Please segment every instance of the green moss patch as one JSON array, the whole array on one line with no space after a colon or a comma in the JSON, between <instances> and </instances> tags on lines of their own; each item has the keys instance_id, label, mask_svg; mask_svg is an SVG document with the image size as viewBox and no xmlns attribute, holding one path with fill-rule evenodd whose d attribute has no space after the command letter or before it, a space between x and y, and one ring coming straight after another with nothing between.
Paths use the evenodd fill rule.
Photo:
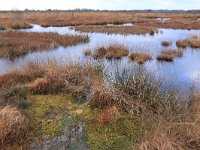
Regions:
<instances>
[{"instance_id":1,"label":"green moss patch","mask_svg":"<svg viewBox=\"0 0 200 150\"><path fill-rule=\"evenodd\" d=\"M46 96L40 95L36 95L34 96L29 96L29 99L31 103L31 105L27 111L27 115L28 115L31 121L31 130L34 135L44 138L47 138L60 135L67 130L71 129L77 124L77 120L71 117L69 113L68 108L69 104L72 99L72 95L44 95Z\"/></svg>"}]
</instances>

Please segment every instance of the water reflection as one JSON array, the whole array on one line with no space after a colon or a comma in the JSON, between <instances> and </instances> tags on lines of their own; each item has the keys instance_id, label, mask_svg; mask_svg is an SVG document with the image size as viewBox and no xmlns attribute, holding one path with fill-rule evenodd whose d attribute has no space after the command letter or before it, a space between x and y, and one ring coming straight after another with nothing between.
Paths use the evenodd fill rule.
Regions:
<instances>
[{"instance_id":1,"label":"water reflection","mask_svg":"<svg viewBox=\"0 0 200 150\"><path fill-rule=\"evenodd\" d=\"M65 48L61 46L52 51L48 51L36 52L30 53L23 57L18 58L13 61L10 61L6 59L0 59L0 73L5 73L24 65L28 61L34 62L41 63L46 60L51 59L59 60L61 62L66 62L78 59L82 61L86 61L88 60L83 54L84 49L93 49L99 46L107 46L111 44L121 44L128 47L130 50L130 52L134 52L138 51L150 53L154 59L151 61L144 64L144 66L153 72L156 76L161 77L165 80L166 84L172 84L167 81L173 81L173 84L177 85L178 89L186 90L195 82L199 82L200 74L200 49L196 49L194 50L190 48L186 49L182 58L178 58L172 63L168 63L166 62L162 63L158 62L155 58L158 53L165 48L161 44L162 41L168 41L173 43L168 47L171 49L177 48L175 42L180 39L184 39L193 34L200 34L200 30L185 30L163 29L159 29L159 32L153 36L149 35L123 35L115 34L93 33L82 33L74 31L71 27L52 27L44 28L38 25L33 25L33 28L29 29L23 29L18 31L31 32L56 32L60 34L75 34L79 35L80 34L89 35L91 42ZM108 70L112 71L116 66L120 66L121 68L132 69L135 64L131 62L126 58L125 58L120 61L112 61L103 60L102 63L109 68Z\"/></svg>"}]
</instances>

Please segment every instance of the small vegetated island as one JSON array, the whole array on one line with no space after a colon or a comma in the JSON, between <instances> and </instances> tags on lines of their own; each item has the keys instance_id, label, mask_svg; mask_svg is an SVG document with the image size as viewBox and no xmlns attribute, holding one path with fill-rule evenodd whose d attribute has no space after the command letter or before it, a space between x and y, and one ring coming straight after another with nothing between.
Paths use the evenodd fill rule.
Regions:
<instances>
[{"instance_id":1,"label":"small vegetated island","mask_svg":"<svg viewBox=\"0 0 200 150\"><path fill-rule=\"evenodd\" d=\"M46 33L26 32L19 32L9 31L7 32L0 32L0 57L2 57L12 59L26 54L29 52L39 51L50 50L54 49L60 46L64 46L65 47L78 44L83 42L87 42L89 41L89 37L85 36L71 35L60 35L57 33Z\"/></svg>"}]
</instances>

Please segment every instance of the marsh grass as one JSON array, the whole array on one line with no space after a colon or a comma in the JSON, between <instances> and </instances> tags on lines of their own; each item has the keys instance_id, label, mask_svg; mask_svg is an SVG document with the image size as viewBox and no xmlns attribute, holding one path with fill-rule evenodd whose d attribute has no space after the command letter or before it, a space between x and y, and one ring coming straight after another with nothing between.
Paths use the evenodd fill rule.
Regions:
<instances>
[{"instance_id":1,"label":"marsh grass","mask_svg":"<svg viewBox=\"0 0 200 150\"><path fill-rule=\"evenodd\" d=\"M28 119L23 115L20 112L17 108L9 106L7 106L5 107L0 109L0 148L5 148L5 146L15 144L19 144L23 143L27 134L28 123Z\"/></svg>"},{"instance_id":2,"label":"marsh grass","mask_svg":"<svg viewBox=\"0 0 200 150\"><path fill-rule=\"evenodd\" d=\"M183 55L183 50L164 50L160 52L162 53L158 55L157 58L158 61L165 61L170 62L174 61L174 59L178 57L182 57Z\"/></svg>"},{"instance_id":3,"label":"marsh grass","mask_svg":"<svg viewBox=\"0 0 200 150\"><path fill-rule=\"evenodd\" d=\"M152 27L138 26L140 25L134 26L102 26L88 25L85 25L81 26L76 26L73 28L77 31L86 32L97 32L101 33L118 34L147 34L154 35L156 33L157 29Z\"/></svg>"},{"instance_id":4,"label":"marsh grass","mask_svg":"<svg viewBox=\"0 0 200 150\"><path fill-rule=\"evenodd\" d=\"M188 47L195 48L200 48L200 40L199 36L193 35L195 36L188 37L187 39L183 40L178 40L176 43L177 46L180 47L184 48Z\"/></svg>"},{"instance_id":5,"label":"marsh grass","mask_svg":"<svg viewBox=\"0 0 200 150\"><path fill-rule=\"evenodd\" d=\"M167 47L171 45L171 42L166 41L162 41L161 44L162 46Z\"/></svg>"},{"instance_id":6,"label":"marsh grass","mask_svg":"<svg viewBox=\"0 0 200 150\"><path fill-rule=\"evenodd\" d=\"M92 54L91 50L85 50L84 53L85 56L91 56Z\"/></svg>"},{"instance_id":7,"label":"marsh grass","mask_svg":"<svg viewBox=\"0 0 200 150\"><path fill-rule=\"evenodd\" d=\"M139 149L143 150L150 149L167 149L171 148L176 149L180 148L187 149L198 149L199 135L199 96L193 102L193 95L187 99L192 103L186 107L177 102L183 98L171 87L165 87L163 80L158 78L143 66L137 65L130 70L125 69L121 70L118 69L111 74L109 74L104 66L100 64L79 64L79 63L59 64L53 61L43 65L30 64L22 70L20 70L0 76L0 82L2 87L7 88L11 85L19 87L23 87L27 89L29 93L28 98L31 104L25 111L27 116L31 119L31 123L28 129L29 133L36 138L41 138L43 139L61 135L64 133L65 129L73 129L77 122L77 118L84 121L84 125L86 141L90 149ZM75 99L83 95L88 99L82 103L77 103ZM17 90L11 90L10 94L6 94L14 98L21 92L14 92ZM14 144L19 142L13 140ZM72 117L67 118L70 114Z\"/></svg>"},{"instance_id":8,"label":"marsh grass","mask_svg":"<svg viewBox=\"0 0 200 150\"><path fill-rule=\"evenodd\" d=\"M128 48L121 45L112 45L108 47L100 47L94 50L93 58L96 59L100 59L104 58L111 59L121 59L123 57L128 56L129 52L129 49Z\"/></svg>"},{"instance_id":9,"label":"marsh grass","mask_svg":"<svg viewBox=\"0 0 200 150\"><path fill-rule=\"evenodd\" d=\"M189 42L191 43L189 43L191 48L200 48L200 40L194 39Z\"/></svg>"},{"instance_id":10,"label":"marsh grass","mask_svg":"<svg viewBox=\"0 0 200 150\"><path fill-rule=\"evenodd\" d=\"M188 40L178 40L176 43L177 46L181 48L186 48L188 45Z\"/></svg>"},{"instance_id":11,"label":"marsh grass","mask_svg":"<svg viewBox=\"0 0 200 150\"><path fill-rule=\"evenodd\" d=\"M129 59L138 63L139 64L143 64L147 61L150 61L152 59L150 55L146 53L132 53L129 55Z\"/></svg>"},{"instance_id":12,"label":"marsh grass","mask_svg":"<svg viewBox=\"0 0 200 150\"><path fill-rule=\"evenodd\" d=\"M163 28L184 29L199 29L200 22L196 20L199 16L199 13L192 13L188 12L182 13L168 13L138 12L137 13L133 12L110 12L106 11L96 12L75 11L71 12L65 11L67 12L59 11L50 11L52 12L46 11L48 12L0 12L0 26L4 26L9 29L14 24L19 24L19 28L25 28L30 26L29 23L39 24L45 27L54 26L68 26L91 25L98 25L115 24L132 23L143 28L149 27L154 28ZM156 21L155 18L169 18L171 19L161 24L160 21ZM118 30L114 30L115 33L119 32ZM128 30L125 32L129 32ZM48 15L48 20L47 18Z\"/></svg>"},{"instance_id":13,"label":"marsh grass","mask_svg":"<svg viewBox=\"0 0 200 150\"><path fill-rule=\"evenodd\" d=\"M0 57L10 58L11 60L19 56L21 56L26 54L30 52L37 51L51 50L56 48L60 46L65 46L65 47L78 44L84 42L88 42L89 40L90 39L86 36L68 35L60 35L57 33L39 33L33 32L29 33L25 32L1 32L0 35Z\"/></svg>"},{"instance_id":14,"label":"marsh grass","mask_svg":"<svg viewBox=\"0 0 200 150\"><path fill-rule=\"evenodd\" d=\"M24 70L20 70L14 71L4 75L0 75L0 87L5 88L7 88L11 86L18 86L23 87L33 94L46 94L64 92L68 92L72 93L76 95L83 95L87 93L91 86L93 78L95 80L95 76L99 76L95 73L95 70L90 64L86 65L81 65L77 63L70 63L66 65L60 65L55 62L52 61L42 65L34 64L29 64L26 66L24 66Z\"/></svg>"}]
</instances>

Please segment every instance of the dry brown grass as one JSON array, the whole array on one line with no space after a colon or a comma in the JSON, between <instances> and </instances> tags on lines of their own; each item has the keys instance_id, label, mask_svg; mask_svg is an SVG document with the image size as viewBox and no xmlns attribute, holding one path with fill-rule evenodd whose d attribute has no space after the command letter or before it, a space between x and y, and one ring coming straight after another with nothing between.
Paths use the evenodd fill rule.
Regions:
<instances>
[{"instance_id":1,"label":"dry brown grass","mask_svg":"<svg viewBox=\"0 0 200 150\"><path fill-rule=\"evenodd\" d=\"M148 61L152 59L150 55L145 53L132 53L129 55L129 59L138 63L139 64L143 64L147 61Z\"/></svg>"},{"instance_id":2,"label":"dry brown grass","mask_svg":"<svg viewBox=\"0 0 200 150\"><path fill-rule=\"evenodd\" d=\"M195 97L191 102L191 104L189 108L186 113L182 112L181 114L177 113L174 113L169 116L165 118L161 118L155 122L157 122L157 128L147 136L144 136L143 142L142 142L138 145L138 149L141 150L153 150L157 149L162 150L195 150L200 148L200 122L199 124L200 118L200 104L199 102L200 98L199 94L195 96Z\"/></svg>"},{"instance_id":3,"label":"dry brown grass","mask_svg":"<svg viewBox=\"0 0 200 150\"><path fill-rule=\"evenodd\" d=\"M100 26L90 25L86 25L84 26L80 26L74 27L76 31L87 32L96 32L105 33L114 34L116 33L121 34L147 34L154 35L154 34L157 30L156 28L141 26L137 25L139 26Z\"/></svg>"},{"instance_id":4,"label":"dry brown grass","mask_svg":"<svg viewBox=\"0 0 200 150\"><path fill-rule=\"evenodd\" d=\"M103 59L101 58L114 59L112 58L117 59L121 59L123 57L128 56L129 52L129 49L128 48L121 45L112 45L108 47L100 47L95 50L93 56L96 59Z\"/></svg>"},{"instance_id":5,"label":"dry brown grass","mask_svg":"<svg viewBox=\"0 0 200 150\"><path fill-rule=\"evenodd\" d=\"M91 50L85 50L84 53L85 56L91 56L92 54Z\"/></svg>"},{"instance_id":6,"label":"dry brown grass","mask_svg":"<svg viewBox=\"0 0 200 150\"><path fill-rule=\"evenodd\" d=\"M167 47L171 45L171 42L166 41L162 41L161 43L163 47L164 46Z\"/></svg>"},{"instance_id":7,"label":"dry brown grass","mask_svg":"<svg viewBox=\"0 0 200 150\"><path fill-rule=\"evenodd\" d=\"M105 109L103 110L108 109L112 107L115 107L119 109L124 110L130 109L130 107L126 99L128 97L126 97L127 95L119 90L113 87L107 87L102 84L94 84L92 90L92 97L90 102L90 106L92 109L96 108Z\"/></svg>"},{"instance_id":8,"label":"dry brown grass","mask_svg":"<svg viewBox=\"0 0 200 150\"><path fill-rule=\"evenodd\" d=\"M99 25L112 24L133 23L145 27L160 28L164 28L187 29L199 29L200 23L197 19L200 16L199 13L151 13L119 12L16 12L0 12L0 27L8 28L12 26L24 27L25 28L30 26L28 23L40 24L45 27L50 26L57 26L80 25ZM172 18L169 20L164 22L160 22L157 18Z\"/></svg>"},{"instance_id":9,"label":"dry brown grass","mask_svg":"<svg viewBox=\"0 0 200 150\"><path fill-rule=\"evenodd\" d=\"M20 113L18 109L10 107L11 106L6 106L6 107L1 109L0 112L0 146L1 148L7 145L17 144L20 143L24 142L24 138L26 137L27 133L27 131L28 121L26 117Z\"/></svg>"},{"instance_id":10,"label":"dry brown grass","mask_svg":"<svg viewBox=\"0 0 200 150\"><path fill-rule=\"evenodd\" d=\"M160 52L162 53L157 56L157 60L162 61L172 62L175 58L180 57L184 56L183 55L183 51L181 50L164 50Z\"/></svg>"},{"instance_id":11,"label":"dry brown grass","mask_svg":"<svg viewBox=\"0 0 200 150\"><path fill-rule=\"evenodd\" d=\"M200 40L194 39L189 41L191 42L189 43L191 48L200 48Z\"/></svg>"},{"instance_id":12,"label":"dry brown grass","mask_svg":"<svg viewBox=\"0 0 200 150\"><path fill-rule=\"evenodd\" d=\"M91 88L92 81L95 75L94 70L91 65L87 65L83 66L79 64L75 63L71 63L62 66L54 62L49 62L48 64L40 65L42 66L32 64L24 67L24 70L17 70L7 74L1 75L0 76L0 87L3 88L7 88L11 86L17 86L24 87L30 92L36 94L46 94L64 92L69 92L75 94L84 94L88 92Z\"/></svg>"},{"instance_id":13,"label":"dry brown grass","mask_svg":"<svg viewBox=\"0 0 200 150\"><path fill-rule=\"evenodd\" d=\"M3 32L1 33L0 34L0 57L4 57L8 58L13 59L19 56L24 55L31 51L35 51L50 50L56 48L60 46L69 46L78 44L82 42L86 42L89 40L88 37L81 36L61 35L60 35L56 33L37 33L31 32L33 33L21 32Z\"/></svg>"},{"instance_id":14,"label":"dry brown grass","mask_svg":"<svg viewBox=\"0 0 200 150\"><path fill-rule=\"evenodd\" d=\"M34 81L35 79L43 77L45 73L44 71L45 70L40 67L36 65L29 63L23 67L25 69L21 70L17 70L6 74L0 75L0 88L8 88L12 86L22 85L23 84Z\"/></svg>"},{"instance_id":15,"label":"dry brown grass","mask_svg":"<svg viewBox=\"0 0 200 150\"><path fill-rule=\"evenodd\" d=\"M200 39L198 35L197 36L193 35L195 36L188 37L187 39L182 40L178 40L176 43L177 46L180 47L185 48L189 46L189 47L194 48L200 48Z\"/></svg>"},{"instance_id":16,"label":"dry brown grass","mask_svg":"<svg viewBox=\"0 0 200 150\"><path fill-rule=\"evenodd\" d=\"M178 40L176 43L177 46L181 48L186 48L188 45L188 40Z\"/></svg>"},{"instance_id":17,"label":"dry brown grass","mask_svg":"<svg viewBox=\"0 0 200 150\"><path fill-rule=\"evenodd\" d=\"M102 124L107 124L115 121L120 117L120 113L116 107L114 106L110 108L108 108L106 109L101 112L97 117L97 121Z\"/></svg>"}]
</instances>

